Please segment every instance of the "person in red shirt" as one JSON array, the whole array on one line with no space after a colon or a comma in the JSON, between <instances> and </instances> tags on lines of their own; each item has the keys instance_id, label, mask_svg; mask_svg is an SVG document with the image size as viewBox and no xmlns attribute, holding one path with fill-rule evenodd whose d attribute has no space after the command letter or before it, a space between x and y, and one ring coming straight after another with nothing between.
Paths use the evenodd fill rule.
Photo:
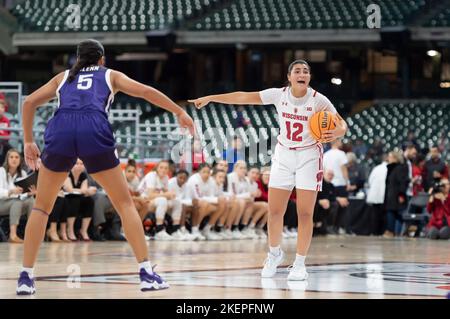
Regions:
<instances>
[{"instance_id":1,"label":"person in red shirt","mask_svg":"<svg viewBox=\"0 0 450 319\"><path fill-rule=\"evenodd\" d=\"M5 101L0 99L0 136L3 137L9 137L7 138L2 138L2 140L6 140L7 141L9 140L10 132L9 130L3 130L3 128L9 128L10 126L10 121L5 115L6 107L6 103Z\"/></svg>"},{"instance_id":2,"label":"person in red shirt","mask_svg":"<svg viewBox=\"0 0 450 319\"><path fill-rule=\"evenodd\" d=\"M425 162L426 162L425 158L426 157L421 154L419 154L416 158L412 166L412 176L413 192L413 196L416 196L419 192L423 192L424 191L423 182L423 177Z\"/></svg>"},{"instance_id":3,"label":"person in red shirt","mask_svg":"<svg viewBox=\"0 0 450 319\"><path fill-rule=\"evenodd\" d=\"M441 190L433 194L432 188L429 193L431 194L429 201L427 205L427 209L431 216L430 220L427 226L427 237L431 239L450 239L450 183L448 179L441 179Z\"/></svg>"},{"instance_id":4,"label":"person in red shirt","mask_svg":"<svg viewBox=\"0 0 450 319\"><path fill-rule=\"evenodd\" d=\"M193 143L192 153L185 153L180 160L180 168L183 169L187 169L186 164L190 162L192 163L192 171L194 172L198 171L200 164L205 163L205 157L200 140L196 139Z\"/></svg>"}]
</instances>

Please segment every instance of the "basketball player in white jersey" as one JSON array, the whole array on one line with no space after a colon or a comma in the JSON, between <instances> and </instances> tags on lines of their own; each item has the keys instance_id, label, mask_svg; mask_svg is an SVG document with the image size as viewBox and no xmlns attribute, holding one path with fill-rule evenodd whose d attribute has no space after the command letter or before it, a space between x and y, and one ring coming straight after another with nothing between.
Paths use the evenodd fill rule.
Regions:
<instances>
[{"instance_id":1,"label":"basketball player in white jersey","mask_svg":"<svg viewBox=\"0 0 450 319\"><path fill-rule=\"evenodd\" d=\"M242 105L261 105L274 104L277 110L280 128L277 145L272 159L271 176L269 184L269 216L268 221L269 243L269 252L261 275L266 278L275 276L277 268L284 260L284 255L280 247L283 228L283 217L292 189L296 186L297 198L298 226L297 254L288 276L288 280L306 280L308 276L305 265L305 259L311 242L313 227L313 213L316 200L317 192L321 190L323 173L322 163L323 151L321 143L329 142L345 135L348 127L331 102L323 95L308 86L311 78L310 67L306 61L296 60L289 65L287 77L290 85L283 88L273 88L257 92L237 92L208 96L189 101L195 104L197 108L201 108L211 102ZM310 135L308 122L311 116L318 111L329 111L336 115L336 128L323 134L321 141L317 141Z\"/></svg>"},{"instance_id":2,"label":"basketball player in white jersey","mask_svg":"<svg viewBox=\"0 0 450 319\"><path fill-rule=\"evenodd\" d=\"M203 162L199 167L198 173L191 176L188 181L188 186L190 190L192 200L196 211L193 217L192 224L192 235L196 236L199 240L221 240L224 238L216 234L213 228L222 215L227 209L227 203L225 197L219 197L215 196L216 183L211 176L211 169L209 165ZM202 221L206 216L210 216L208 223L205 226L200 235L199 228Z\"/></svg>"}]
</instances>

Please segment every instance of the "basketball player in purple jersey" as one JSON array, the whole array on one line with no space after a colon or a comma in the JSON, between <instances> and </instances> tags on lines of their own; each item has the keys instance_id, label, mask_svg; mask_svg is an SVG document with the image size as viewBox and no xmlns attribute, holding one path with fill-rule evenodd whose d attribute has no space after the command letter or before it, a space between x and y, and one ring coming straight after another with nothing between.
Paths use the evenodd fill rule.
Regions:
<instances>
[{"instance_id":1,"label":"basketball player in purple jersey","mask_svg":"<svg viewBox=\"0 0 450 319\"><path fill-rule=\"evenodd\" d=\"M104 48L97 40L87 40L80 43L77 48L77 62L71 69L57 75L46 84L27 97L23 105L24 152L27 165L34 170L39 170L35 206L26 226L24 247L23 266L19 278L16 293L20 295L28 295L36 293L33 277L33 269L40 245L43 240L48 219L58 193L70 170L78 158L82 160L89 174L104 188L121 218L125 235L133 250L139 265L141 291L165 289L169 287L167 283L153 271L149 258L143 229L140 218L128 190L125 178L121 170L113 134L108 118L108 112L115 94L120 91L129 95L140 98L169 111L176 115L180 126L189 130L194 135L194 123L186 112L158 90L135 81L120 72L105 68ZM44 134L45 145L42 155L34 141L32 131L34 115L37 107L57 96L58 108L53 118L49 121Z\"/></svg>"}]
</instances>

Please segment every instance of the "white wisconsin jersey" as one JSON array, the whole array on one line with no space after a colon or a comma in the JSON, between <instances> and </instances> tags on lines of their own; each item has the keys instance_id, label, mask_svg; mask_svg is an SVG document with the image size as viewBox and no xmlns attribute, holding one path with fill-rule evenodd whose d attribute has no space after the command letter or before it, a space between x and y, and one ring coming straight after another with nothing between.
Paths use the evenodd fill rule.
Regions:
<instances>
[{"instance_id":1,"label":"white wisconsin jersey","mask_svg":"<svg viewBox=\"0 0 450 319\"><path fill-rule=\"evenodd\" d=\"M338 113L335 108L328 98L308 86L306 95L301 98L295 98L291 93L290 87L282 88L271 88L259 92L263 104L274 104L277 110L280 129L280 133L278 137L278 142L285 147L294 148L307 148L316 145L317 141L311 136L309 126L309 119L316 113L322 111L328 111L334 114Z\"/></svg>"},{"instance_id":2,"label":"white wisconsin jersey","mask_svg":"<svg viewBox=\"0 0 450 319\"><path fill-rule=\"evenodd\" d=\"M155 171L151 171L143 178L139 186L139 190L141 193L145 193L149 189L153 189L158 192L164 192L168 190L168 176L164 176L161 180Z\"/></svg>"},{"instance_id":3,"label":"white wisconsin jersey","mask_svg":"<svg viewBox=\"0 0 450 319\"><path fill-rule=\"evenodd\" d=\"M190 177L187 183L189 188L189 192L192 199L203 199L211 197L215 197L216 184L212 177L208 177L210 178L205 182L202 180L201 176L197 173Z\"/></svg>"},{"instance_id":4,"label":"white wisconsin jersey","mask_svg":"<svg viewBox=\"0 0 450 319\"><path fill-rule=\"evenodd\" d=\"M228 193L234 195L238 198L245 199L250 199L251 197L250 190L250 186L246 177L240 179L236 173L234 172L231 173L227 175L228 183Z\"/></svg>"},{"instance_id":5,"label":"white wisconsin jersey","mask_svg":"<svg viewBox=\"0 0 450 319\"><path fill-rule=\"evenodd\" d=\"M173 192L176 194L176 198L180 200L186 199L190 199L190 195L188 191L188 188L187 183L183 184L184 185L180 187L178 184L177 179L176 177L172 177L168 182L168 190Z\"/></svg>"}]
</instances>

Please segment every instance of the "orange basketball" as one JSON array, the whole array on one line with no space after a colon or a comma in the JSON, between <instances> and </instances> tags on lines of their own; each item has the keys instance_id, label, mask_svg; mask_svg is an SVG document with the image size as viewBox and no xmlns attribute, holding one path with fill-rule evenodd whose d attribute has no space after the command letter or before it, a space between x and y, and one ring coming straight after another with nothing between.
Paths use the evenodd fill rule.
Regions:
<instances>
[{"instance_id":1,"label":"orange basketball","mask_svg":"<svg viewBox=\"0 0 450 319\"><path fill-rule=\"evenodd\" d=\"M333 130L335 127L334 119L334 115L330 112L326 111L322 111L314 114L311 118L309 122L309 124L311 136L317 140L320 140L322 137L322 133L328 130Z\"/></svg>"}]
</instances>

